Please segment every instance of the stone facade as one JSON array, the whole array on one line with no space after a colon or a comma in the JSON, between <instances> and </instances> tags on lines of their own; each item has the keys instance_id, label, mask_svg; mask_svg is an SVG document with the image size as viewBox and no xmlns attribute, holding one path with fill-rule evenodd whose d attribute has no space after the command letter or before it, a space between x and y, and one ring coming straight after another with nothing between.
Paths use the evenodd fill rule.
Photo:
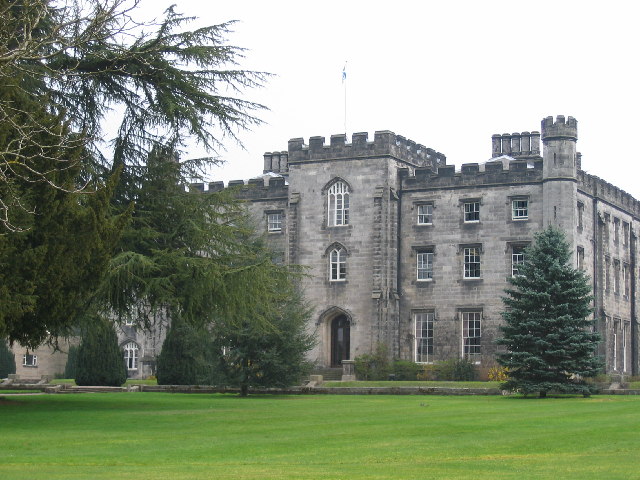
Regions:
<instances>
[{"instance_id":1,"label":"stone facade","mask_svg":"<svg viewBox=\"0 0 640 480\"><path fill-rule=\"evenodd\" d=\"M27 349L19 344L14 344L11 349L13 351L16 365L16 374L23 379L39 379L43 377L53 378L61 376L64 372L66 366L67 354L69 348L70 342L61 340L57 349L47 345L43 345L34 350ZM75 343L77 339L72 339L71 344Z\"/></svg>"},{"instance_id":2,"label":"stone facade","mask_svg":"<svg viewBox=\"0 0 640 480\"><path fill-rule=\"evenodd\" d=\"M544 118L540 131L493 135L491 161L463 165L459 170L447 163L444 155L391 132L379 131L370 142L366 133L355 133L348 144L345 135L333 135L327 145L323 137L289 140L288 150L264 154L264 175L246 183L234 180L228 184L237 187L259 225L263 225L276 256L288 262L307 266L309 275L304 281L305 295L315 308L314 321L308 327L317 334L318 344L310 356L320 366L329 366L371 351L379 341L385 343L395 358L427 362L465 355L483 367L493 366L502 308L501 295L521 256L520 250L532 242L534 233L553 223L563 229L573 250L575 264L586 271L593 283L595 320L603 339L599 352L606 360L607 372L632 374L638 371L637 288L637 241L640 203L625 192L582 170L580 154L576 152L577 122L573 117ZM207 190L224 189L222 182L213 182ZM205 192L203 184L193 186Z\"/></svg>"}]
</instances>

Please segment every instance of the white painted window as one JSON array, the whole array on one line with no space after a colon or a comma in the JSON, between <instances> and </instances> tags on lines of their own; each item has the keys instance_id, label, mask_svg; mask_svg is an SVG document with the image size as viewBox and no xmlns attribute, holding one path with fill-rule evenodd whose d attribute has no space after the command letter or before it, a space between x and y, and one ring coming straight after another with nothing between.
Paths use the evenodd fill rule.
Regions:
<instances>
[{"instance_id":1,"label":"white painted window","mask_svg":"<svg viewBox=\"0 0 640 480\"><path fill-rule=\"evenodd\" d=\"M346 252L343 248L339 247L334 249L330 253L330 281L342 281L346 280Z\"/></svg>"},{"instance_id":2,"label":"white painted window","mask_svg":"<svg viewBox=\"0 0 640 480\"><path fill-rule=\"evenodd\" d=\"M576 257L577 259L577 269L582 270L584 270L584 248L582 247L577 247Z\"/></svg>"},{"instance_id":3,"label":"white painted window","mask_svg":"<svg viewBox=\"0 0 640 480\"><path fill-rule=\"evenodd\" d=\"M276 212L267 214L267 228L268 232L280 232L282 229L282 212Z\"/></svg>"},{"instance_id":4,"label":"white painted window","mask_svg":"<svg viewBox=\"0 0 640 480\"><path fill-rule=\"evenodd\" d=\"M333 184L328 191L328 226L343 226L349 224L349 187L343 182L340 181Z\"/></svg>"},{"instance_id":5,"label":"white painted window","mask_svg":"<svg viewBox=\"0 0 640 480\"><path fill-rule=\"evenodd\" d=\"M480 362L481 349L481 321L482 311L469 311L467 312L461 312L462 322L462 353L463 357L473 362L478 363Z\"/></svg>"},{"instance_id":6,"label":"white painted window","mask_svg":"<svg viewBox=\"0 0 640 480\"><path fill-rule=\"evenodd\" d=\"M480 278L481 274L480 263L480 247L466 247L463 249L464 261L464 278Z\"/></svg>"},{"instance_id":7,"label":"white painted window","mask_svg":"<svg viewBox=\"0 0 640 480\"><path fill-rule=\"evenodd\" d=\"M28 367L37 367L37 355L26 353L24 354L23 355L23 366Z\"/></svg>"},{"instance_id":8,"label":"white painted window","mask_svg":"<svg viewBox=\"0 0 640 480\"><path fill-rule=\"evenodd\" d=\"M134 342L128 342L124 347L124 357L126 368L129 370L138 370L138 359L139 349L138 345Z\"/></svg>"},{"instance_id":9,"label":"white painted window","mask_svg":"<svg viewBox=\"0 0 640 480\"><path fill-rule=\"evenodd\" d=\"M432 280L433 276L433 251L422 251L417 253L416 260L417 280L420 281Z\"/></svg>"},{"instance_id":10,"label":"white painted window","mask_svg":"<svg viewBox=\"0 0 640 480\"><path fill-rule=\"evenodd\" d=\"M523 264L525 259L524 251L525 247L521 246L512 246L511 265L511 275L514 277L519 275L519 266Z\"/></svg>"},{"instance_id":11,"label":"white painted window","mask_svg":"<svg viewBox=\"0 0 640 480\"><path fill-rule=\"evenodd\" d=\"M479 222L480 218L480 201L472 201L470 202L464 202L464 222Z\"/></svg>"},{"instance_id":12,"label":"white painted window","mask_svg":"<svg viewBox=\"0 0 640 480\"><path fill-rule=\"evenodd\" d=\"M431 225L433 218L433 204L430 203L426 204L422 204L417 206L418 210L418 216L417 223L420 225Z\"/></svg>"},{"instance_id":13,"label":"white painted window","mask_svg":"<svg viewBox=\"0 0 640 480\"><path fill-rule=\"evenodd\" d=\"M421 312L414 314L415 334L415 361L418 363L429 363L433 361L433 334L434 312Z\"/></svg>"},{"instance_id":14,"label":"white painted window","mask_svg":"<svg viewBox=\"0 0 640 480\"><path fill-rule=\"evenodd\" d=\"M513 199L512 202L512 220L524 220L528 219L528 199Z\"/></svg>"}]
</instances>

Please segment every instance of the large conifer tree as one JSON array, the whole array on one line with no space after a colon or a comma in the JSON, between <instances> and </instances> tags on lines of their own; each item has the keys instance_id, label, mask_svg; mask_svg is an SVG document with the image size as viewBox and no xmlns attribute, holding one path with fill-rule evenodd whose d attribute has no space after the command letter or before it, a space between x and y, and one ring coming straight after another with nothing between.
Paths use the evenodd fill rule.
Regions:
<instances>
[{"instance_id":1,"label":"large conifer tree","mask_svg":"<svg viewBox=\"0 0 640 480\"><path fill-rule=\"evenodd\" d=\"M590 285L585 274L571 265L571 251L562 231L552 226L536 234L534 245L525 250L525 263L519 267L519 275L509 279L514 288L507 289L503 301L506 308L502 315L506 323L501 329L504 336L497 343L506 347L507 352L498 356L499 363L508 369L509 380L503 385L504 389L518 391L525 394L539 392L541 398L551 391L562 392L588 393L589 389L583 378L597 375L602 363L595 355L599 335L592 330Z\"/></svg>"},{"instance_id":2,"label":"large conifer tree","mask_svg":"<svg viewBox=\"0 0 640 480\"><path fill-rule=\"evenodd\" d=\"M92 295L102 277L125 219L137 199L134 190L145 160L150 152L169 145L174 149L183 148L188 138L193 138L214 154L224 138L236 140L238 131L261 122L252 113L265 107L242 98L242 90L260 85L267 75L236 68L244 50L225 43L231 22L189 30L184 27L192 20L168 8L162 20L147 22L134 20L139 0L0 0L0 233L0 335L30 347L71 333L80 313L91 308ZM178 293L190 288L185 263L171 258L170 250L160 246L165 268L151 289L150 282L140 282L147 298L173 291L178 281L184 281ZM196 174L216 160L210 156L182 165L182 178ZM130 244L121 246L120 253L130 252L129 257L122 256L110 265L125 277L135 251ZM105 139L103 129L113 108L118 110L119 126L114 139ZM172 265L183 268L172 285L162 283ZM114 305L103 309L120 309L133 290L128 288ZM229 279L220 271L215 273L219 285ZM226 298L239 300L239 294L230 292ZM197 289L190 298L207 293ZM224 303L224 296L217 295L217 303ZM112 191L118 192L115 201L111 201ZM146 272L160 264L155 260ZM185 219L176 227L182 227L189 222Z\"/></svg>"},{"instance_id":3,"label":"large conifer tree","mask_svg":"<svg viewBox=\"0 0 640 480\"><path fill-rule=\"evenodd\" d=\"M88 322L84 330L77 354L75 378L77 385L86 386L120 386L126 381L127 375L123 352L119 347L116 332L111 321L101 318L95 318Z\"/></svg>"},{"instance_id":4,"label":"large conifer tree","mask_svg":"<svg viewBox=\"0 0 640 480\"><path fill-rule=\"evenodd\" d=\"M14 353L11 351L4 340L5 339L0 339L0 379L6 378L10 374L16 373L16 366Z\"/></svg>"}]
</instances>

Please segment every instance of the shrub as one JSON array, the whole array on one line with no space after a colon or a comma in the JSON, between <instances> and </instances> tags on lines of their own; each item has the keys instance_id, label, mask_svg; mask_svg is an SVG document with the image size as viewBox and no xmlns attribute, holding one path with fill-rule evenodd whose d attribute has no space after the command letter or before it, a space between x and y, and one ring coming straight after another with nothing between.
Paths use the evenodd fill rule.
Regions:
<instances>
[{"instance_id":1,"label":"shrub","mask_svg":"<svg viewBox=\"0 0 640 480\"><path fill-rule=\"evenodd\" d=\"M0 340L0 378L6 378L10 374L16 374L16 369L15 356L8 346L4 340Z\"/></svg>"},{"instance_id":2,"label":"shrub","mask_svg":"<svg viewBox=\"0 0 640 480\"><path fill-rule=\"evenodd\" d=\"M474 381L477 377L477 372L474 364L467 359L456 358L443 361L438 366L438 380L455 381Z\"/></svg>"},{"instance_id":3,"label":"shrub","mask_svg":"<svg viewBox=\"0 0 640 480\"><path fill-rule=\"evenodd\" d=\"M478 378L478 373L475 365L466 359L451 359L431 364L422 365L420 370L417 375L417 379L423 381L472 381Z\"/></svg>"},{"instance_id":4,"label":"shrub","mask_svg":"<svg viewBox=\"0 0 640 480\"><path fill-rule=\"evenodd\" d=\"M505 382L508 377L508 371L505 367L499 366L494 366L489 369L488 374L488 380L491 381Z\"/></svg>"},{"instance_id":5,"label":"shrub","mask_svg":"<svg viewBox=\"0 0 640 480\"><path fill-rule=\"evenodd\" d=\"M393 362L392 370L396 380L413 381L417 380L418 374L422 370L422 366L418 364L411 361L401 360L397 360Z\"/></svg>"},{"instance_id":6,"label":"shrub","mask_svg":"<svg viewBox=\"0 0 640 480\"><path fill-rule=\"evenodd\" d=\"M210 358L210 334L206 330L197 328L181 320L174 320L167 333L157 363L157 381L159 385L199 385L212 383L212 362Z\"/></svg>"},{"instance_id":7,"label":"shrub","mask_svg":"<svg viewBox=\"0 0 640 480\"><path fill-rule=\"evenodd\" d=\"M386 345L379 343L376 347L373 353L360 355L354 359L356 377L360 380L387 380L391 369L389 364L388 351Z\"/></svg>"},{"instance_id":8,"label":"shrub","mask_svg":"<svg viewBox=\"0 0 640 480\"><path fill-rule=\"evenodd\" d=\"M83 333L81 342L78 348L75 380L77 385L84 386L92 385L107 386L120 386L126 381L127 375L123 354L118 344L116 332L111 322L96 316L87 326Z\"/></svg>"}]
</instances>

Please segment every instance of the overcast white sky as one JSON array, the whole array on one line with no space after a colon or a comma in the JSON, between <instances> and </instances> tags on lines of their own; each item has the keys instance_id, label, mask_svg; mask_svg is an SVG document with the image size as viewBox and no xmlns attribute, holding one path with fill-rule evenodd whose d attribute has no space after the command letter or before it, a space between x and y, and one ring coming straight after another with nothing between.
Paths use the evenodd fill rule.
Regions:
<instances>
[{"instance_id":1,"label":"overcast white sky","mask_svg":"<svg viewBox=\"0 0 640 480\"><path fill-rule=\"evenodd\" d=\"M143 0L142 16L150 18L174 2L181 13L198 16L201 25L239 19L228 42L248 49L242 67L276 74L263 89L247 92L247 97L271 108L261 115L266 124L241 134L246 152L229 143L227 151L220 154L228 164L212 172L210 180L246 179L261 173L263 152L286 150L289 138L332 135L345 132L345 116L342 68L347 61L347 133L367 131L371 141L375 130L389 130L446 154L449 165L485 161L491 156L491 134L539 130L543 116L569 115L578 119L578 149L583 155L583 169L610 182L640 199L640 186L637 180L640 160L635 141L640 133L637 117L640 104L638 63L640 2L619 0L599 1L548 0L528 1L468 0L379 1L325 0L320 2L236 0L217 1L195 0Z\"/></svg>"}]
</instances>

